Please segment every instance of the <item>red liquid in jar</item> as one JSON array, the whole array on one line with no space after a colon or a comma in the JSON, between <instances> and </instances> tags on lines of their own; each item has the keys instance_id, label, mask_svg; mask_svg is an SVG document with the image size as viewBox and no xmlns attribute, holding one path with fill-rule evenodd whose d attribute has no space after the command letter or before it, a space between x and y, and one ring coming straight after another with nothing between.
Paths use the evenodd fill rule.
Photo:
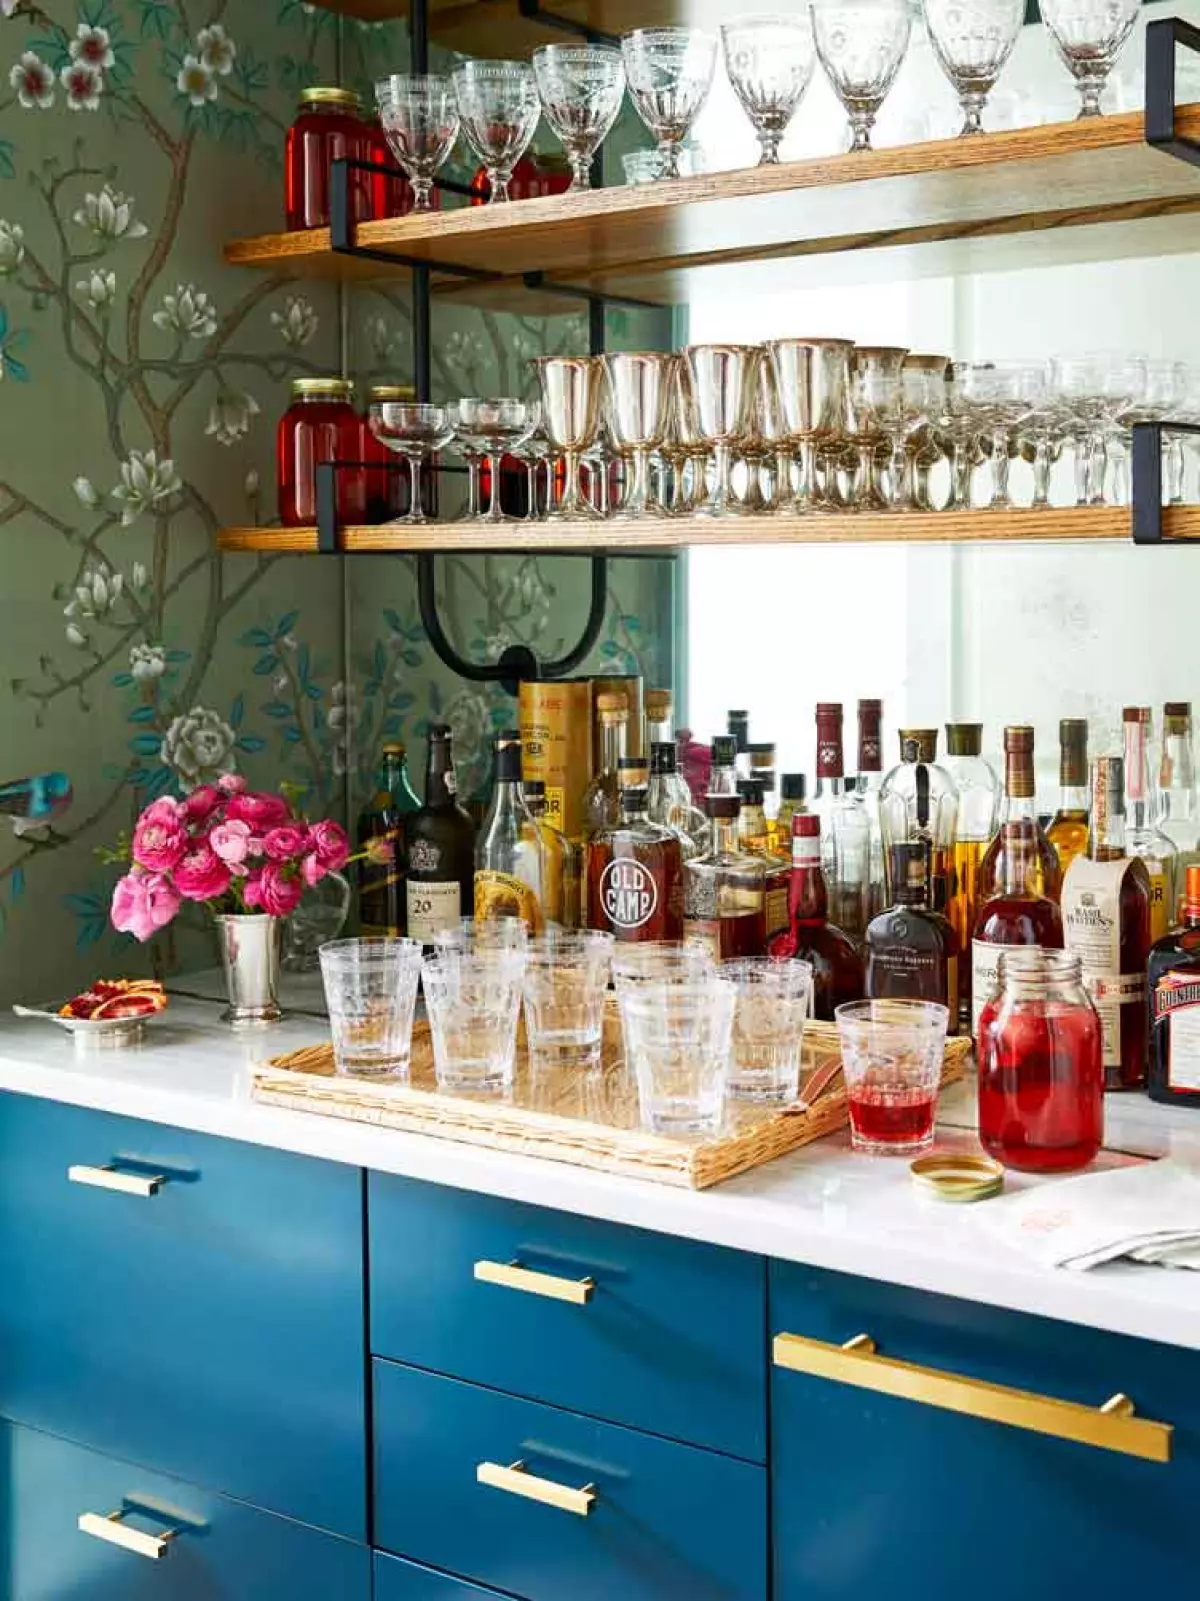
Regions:
<instances>
[{"instance_id":1,"label":"red liquid in jar","mask_svg":"<svg viewBox=\"0 0 1200 1601\"><path fill-rule=\"evenodd\" d=\"M936 1112L937 1092L924 1087L883 1086L865 1083L848 1089L849 1114L852 1129L860 1138L879 1145L893 1144L904 1147L918 1144L932 1136Z\"/></svg>"},{"instance_id":2,"label":"red liquid in jar","mask_svg":"<svg viewBox=\"0 0 1200 1601\"><path fill-rule=\"evenodd\" d=\"M978 1088L980 1142L989 1154L1014 1169L1033 1172L1063 1172L1086 1166L1100 1150L1103 1134L1103 1095L1104 1075L1100 1019L1089 1009L1051 1000L1009 1014L1001 1028L1000 1008L989 1002L980 1019Z\"/></svg>"}]
</instances>

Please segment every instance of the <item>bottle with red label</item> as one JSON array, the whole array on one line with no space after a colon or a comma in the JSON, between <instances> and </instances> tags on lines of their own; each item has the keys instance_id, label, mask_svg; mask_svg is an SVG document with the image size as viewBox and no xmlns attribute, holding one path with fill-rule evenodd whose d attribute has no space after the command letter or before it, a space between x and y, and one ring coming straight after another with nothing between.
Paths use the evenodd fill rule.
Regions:
<instances>
[{"instance_id":1,"label":"bottle with red label","mask_svg":"<svg viewBox=\"0 0 1200 1601\"><path fill-rule=\"evenodd\" d=\"M638 783L623 785L619 792L619 815L617 823L599 828L586 843L586 926L612 933L618 941L677 941L683 938L684 926L683 852L677 833L648 819L644 766Z\"/></svg>"},{"instance_id":2,"label":"bottle with red label","mask_svg":"<svg viewBox=\"0 0 1200 1601\"><path fill-rule=\"evenodd\" d=\"M1147 1087L1150 1098L1170 1104L1200 1106L1200 865L1189 865L1186 870L1186 885L1181 925L1152 945L1147 970L1150 1040Z\"/></svg>"},{"instance_id":3,"label":"bottle with red label","mask_svg":"<svg viewBox=\"0 0 1200 1601\"><path fill-rule=\"evenodd\" d=\"M861 946L871 914L871 820L854 780L846 778L843 751L843 709L839 703L819 703L816 709L817 734L816 789L810 808L820 822L823 872L834 922Z\"/></svg>"}]
</instances>

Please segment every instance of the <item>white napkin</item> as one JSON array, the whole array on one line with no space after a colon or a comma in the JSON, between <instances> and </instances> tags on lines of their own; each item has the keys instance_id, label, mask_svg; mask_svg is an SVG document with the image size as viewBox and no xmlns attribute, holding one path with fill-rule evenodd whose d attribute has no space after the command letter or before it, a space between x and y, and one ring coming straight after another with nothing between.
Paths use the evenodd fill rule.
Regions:
<instances>
[{"instance_id":1,"label":"white napkin","mask_svg":"<svg viewBox=\"0 0 1200 1601\"><path fill-rule=\"evenodd\" d=\"M1048 1182L979 1207L978 1216L985 1227L1009 1245L1047 1265L1082 1270L1120 1258L1170 1266L1200 1269L1200 1167L1171 1158L1078 1177Z\"/></svg>"}]
</instances>

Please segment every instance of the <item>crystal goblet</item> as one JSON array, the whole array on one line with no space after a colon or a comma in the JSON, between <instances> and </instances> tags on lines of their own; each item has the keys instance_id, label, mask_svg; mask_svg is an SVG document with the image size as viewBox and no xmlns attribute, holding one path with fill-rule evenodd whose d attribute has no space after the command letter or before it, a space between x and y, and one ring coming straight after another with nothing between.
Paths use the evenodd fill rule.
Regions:
<instances>
[{"instance_id":1,"label":"crystal goblet","mask_svg":"<svg viewBox=\"0 0 1200 1601\"><path fill-rule=\"evenodd\" d=\"M458 401L458 420L464 431L481 443L489 463L490 481L489 508L480 521L492 524L521 520L504 512L501 505L500 490L502 456L524 440L533 430L538 420L537 410L524 400L510 398L486 399L469 398Z\"/></svg>"},{"instance_id":2,"label":"crystal goblet","mask_svg":"<svg viewBox=\"0 0 1200 1601\"><path fill-rule=\"evenodd\" d=\"M1046 372L1044 366L1029 363L1001 362L973 372L968 379L968 395L975 405L984 433L990 437L993 487L990 509L1008 509L1012 503L1008 490L1010 437L1044 401L1046 390Z\"/></svg>"},{"instance_id":3,"label":"crystal goblet","mask_svg":"<svg viewBox=\"0 0 1200 1601\"><path fill-rule=\"evenodd\" d=\"M510 447L510 454L524 465L526 470L528 507L525 520L538 521L542 514L538 481L540 464L548 461L551 454L551 445L542 423L542 410L540 402L528 402L534 423L530 433L522 440Z\"/></svg>"},{"instance_id":4,"label":"crystal goblet","mask_svg":"<svg viewBox=\"0 0 1200 1601\"><path fill-rule=\"evenodd\" d=\"M728 77L754 128L761 149L759 164L778 164L780 142L811 81L816 60L810 19L804 12L798 17L779 15L748 16L720 27Z\"/></svg>"},{"instance_id":5,"label":"crystal goblet","mask_svg":"<svg viewBox=\"0 0 1200 1601\"><path fill-rule=\"evenodd\" d=\"M665 515L663 508L650 496L649 455L663 444L669 419L669 400L675 365L675 356L659 352L608 353L603 359L605 379L605 413L608 432L616 448L631 457L632 475L617 517L629 519Z\"/></svg>"},{"instance_id":6,"label":"crystal goblet","mask_svg":"<svg viewBox=\"0 0 1200 1601\"><path fill-rule=\"evenodd\" d=\"M601 366L592 357L539 357L535 363L541 388L543 424L550 441L564 456L565 478L561 501L548 515L547 521L599 520L599 515L580 490L580 458L595 442L600 420Z\"/></svg>"},{"instance_id":7,"label":"crystal goblet","mask_svg":"<svg viewBox=\"0 0 1200 1601\"><path fill-rule=\"evenodd\" d=\"M792 509L801 513L840 502L834 474L823 492L818 482L816 463L818 449L838 441L849 431L849 397L851 342L837 339L782 339L769 341L765 347L771 362L784 430L799 452L799 478Z\"/></svg>"},{"instance_id":8,"label":"crystal goblet","mask_svg":"<svg viewBox=\"0 0 1200 1601\"><path fill-rule=\"evenodd\" d=\"M881 106L891 88L907 50L912 23L908 0L812 0L811 10L817 54L831 84L847 112L851 134L851 151L870 149L870 131Z\"/></svg>"},{"instance_id":9,"label":"crystal goblet","mask_svg":"<svg viewBox=\"0 0 1200 1601\"><path fill-rule=\"evenodd\" d=\"M908 350L897 347L859 347L854 349L851 388L851 407L858 462L856 506L860 510L877 511L889 509L890 503L878 481L877 462L879 447L893 438L901 416L902 394L902 367Z\"/></svg>"},{"instance_id":10,"label":"crystal goblet","mask_svg":"<svg viewBox=\"0 0 1200 1601\"><path fill-rule=\"evenodd\" d=\"M453 86L449 78L435 75L413 76L393 75L377 82L375 91L381 124L390 149L411 182L414 197L413 210L428 211L433 209L431 195L434 180L453 148L459 130L459 114Z\"/></svg>"},{"instance_id":11,"label":"crystal goblet","mask_svg":"<svg viewBox=\"0 0 1200 1601\"><path fill-rule=\"evenodd\" d=\"M453 84L464 134L484 165L491 188L489 204L509 201L508 185L514 167L529 146L540 117L540 103L533 69L526 63L503 61L467 60L454 69Z\"/></svg>"},{"instance_id":12,"label":"crystal goblet","mask_svg":"<svg viewBox=\"0 0 1200 1601\"><path fill-rule=\"evenodd\" d=\"M679 149L709 94L715 66L717 41L712 33L686 27L640 28L622 37L622 51L631 98L642 121L657 140L660 178L680 176Z\"/></svg>"},{"instance_id":13,"label":"crystal goblet","mask_svg":"<svg viewBox=\"0 0 1200 1601\"><path fill-rule=\"evenodd\" d=\"M590 161L617 119L624 91L625 77L621 51L609 45L550 45L539 47L532 56L535 78L545 118L559 139L569 159L573 175L569 192L590 188Z\"/></svg>"},{"instance_id":14,"label":"crystal goblet","mask_svg":"<svg viewBox=\"0 0 1200 1601\"><path fill-rule=\"evenodd\" d=\"M714 480L708 499L696 510L703 516L739 515L743 509L731 487L732 450L748 436L754 392L752 379L757 347L733 344L699 344L686 347L681 354L685 377L682 393L683 403L690 407L697 434L713 452Z\"/></svg>"},{"instance_id":15,"label":"crystal goblet","mask_svg":"<svg viewBox=\"0 0 1200 1601\"><path fill-rule=\"evenodd\" d=\"M407 460L410 473L410 511L394 521L400 524L420 524L430 521L423 511L420 476L421 463L430 455L445 447L454 436L454 427L447 406L409 401L375 400L370 406L368 421L371 431L387 449Z\"/></svg>"},{"instance_id":16,"label":"crystal goblet","mask_svg":"<svg viewBox=\"0 0 1200 1601\"><path fill-rule=\"evenodd\" d=\"M982 133L981 113L987 98L1009 58L1025 20L1025 0L922 0L925 23L939 64L957 94L964 117L962 137Z\"/></svg>"},{"instance_id":17,"label":"crystal goblet","mask_svg":"<svg viewBox=\"0 0 1200 1601\"><path fill-rule=\"evenodd\" d=\"M1074 446L1076 499L1077 505L1102 504L1107 457L1105 437L1117 416L1140 400L1147 383L1146 361L1141 358L1101 354L1053 358L1050 370L1050 383L1061 405Z\"/></svg>"},{"instance_id":18,"label":"crystal goblet","mask_svg":"<svg viewBox=\"0 0 1200 1601\"><path fill-rule=\"evenodd\" d=\"M1081 97L1080 118L1102 115L1100 99L1109 75L1132 30L1140 8L1140 0L1048 0L1040 8L1043 21L1064 63L1074 78Z\"/></svg>"},{"instance_id":19,"label":"crystal goblet","mask_svg":"<svg viewBox=\"0 0 1200 1601\"><path fill-rule=\"evenodd\" d=\"M929 492L929 470L940 456L929 425L944 410L946 373L949 366L949 357L910 352L903 362L896 432L894 436L890 471L892 504L898 509L933 510Z\"/></svg>"}]
</instances>

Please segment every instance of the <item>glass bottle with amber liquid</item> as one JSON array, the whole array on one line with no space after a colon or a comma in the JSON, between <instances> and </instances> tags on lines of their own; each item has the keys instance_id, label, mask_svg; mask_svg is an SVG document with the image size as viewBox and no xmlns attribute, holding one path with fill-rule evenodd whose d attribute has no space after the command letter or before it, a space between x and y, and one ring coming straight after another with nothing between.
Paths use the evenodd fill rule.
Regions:
<instances>
[{"instance_id":1,"label":"glass bottle with amber liquid","mask_svg":"<svg viewBox=\"0 0 1200 1601\"><path fill-rule=\"evenodd\" d=\"M1009 852L1016 851L1032 893L1058 901L1062 879L1058 858L1041 825L1037 809L1034 761L1034 731L1031 725L1009 725L1004 728L1005 786L998 830L980 862L978 874L978 896L980 904L996 894L1013 877L1005 857Z\"/></svg>"},{"instance_id":2,"label":"glass bottle with amber liquid","mask_svg":"<svg viewBox=\"0 0 1200 1601\"><path fill-rule=\"evenodd\" d=\"M1152 711L1150 707L1126 707L1123 711L1125 774L1125 846L1127 853L1143 861L1149 881L1151 897L1151 939L1156 940L1164 936L1174 921L1177 896L1175 889L1177 847L1158 826L1158 799L1152 788L1150 757L1152 738Z\"/></svg>"},{"instance_id":3,"label":"glass bottle with amber liquid","mask_svg":"<svg viewBox=\"0 0 1200 1601\"><path fill-rule=\"evenodd\" d=\"M771 848L770 826L764 810L764 799L761 782L758 778L739 780L739 797L742 803L738 821L738 843L744 851L762 858L765 869L765 901L766 935L768 942L778 934L786 932L788 925L787 913L790 870L775 854Z\"/></svg>"},{"instance_id":4,"label":"glass bottle with amber liquid","mask_svg":"<svg viewBox=\"0 0 1200 1601\"><path fill-rule=\"evenodd\" d=\"M1061 872L1064 876L1072 861L1087 851L1089 839L1088 772L1088 725L1085 718L1063 718L1059 724L1060 756L1060 796L1058 808L1047 831L1047 838L1057 857Z\"/></svg>"},{"instance_id":5,"label":"glass bottle with amber liquid","mask_svg":"<svg viewBox=\"0 0 1200 1601\"><path fill-rule=\"evenodd\" d=\"M544 881L543 888L543 910L547 921L569 929L579 928L582 885L581 851L549 820L545 781L525 779L522 785L525 801L536 825L543 848Z\"/></svg>"},{"instance_id":6,"label":"glass bottle with amber liquid","mask_svg":"<svg viewBox=\"0 0 1200 1601\"><path fill-rule=\"evenodd\" d=\"M819 703L816 708L817 741L816 750L817 783L811 808L821 823L822 865L834 922L856 941L861 942L870 919L871 899L871 832L869 816L854 782L845 776L843 749L843 709L839 703Z\"/></svg>"},{"instance_id":7,"label":"glass bottle with amber liquid","mask_svg":"<svg viewBox=\"0 0 1200 1601\"><path fill-rule=\"evenodd\" d=\"M582 810L585 838L598 830L612 826L619 818L620 765L626 754L629 713L629 698L620 691L602 691L596 697L596 713L599 731L599 750L596 770L583 795Z\"/></svg>"},{"instance_id":8,"label":"glass bottle with amber liquid","mask_svg":"<svg viewBox=\"0 0 1200 1601\"><path fill-rule=\"evenodd\" d=\"M1200 864L1187 866L1181 925L1153 945L1148 959L1147 976L1150 1039L1147 1084L1149 1097L1162 1103L1200 1106Z\"/></svg>"},{"instance_id":9,"label":"glass bottle with amber liquid","mask_svg":"<svg viewBox=\"0 0 1200 1601\"><path fill-rule=\"evenodd\" d=\"M736 834L741 803L737 794L710 794L705 805L712 833L708 850L684 864L685 908L685 937L708 946L717 960L759 956L766 952L765 860L741 849Z\"/></svg>"},{"instance_id":10,"label":"glass bottle with amber liquid","mask_svg":"<svg viewBox=\"0 0 1200 1601\"><path fill-rule=\"evenodd\" d=\"M893 885L894 905L871 921L866 932L866 996L870 999L910 999L936 1002L948 1007L952 1033L958 1020L959 938L947 917L930 909L926 851L919 842L904 842L893 847L889 878Z\"/></svg>"},{"instance_id":11,"label":"glass bottle with amber liquid","mask_svg":"<svg viewBox=\"0 0 1200 1601\"><path fill-rule=\"evenodd\" d=\"M431 947L439 931L457 926L461 917L471 915L473 900L474 850L475 830L472 820L458 800L452 745L452 730L447 724L436 724L430 728L426 768L424 805L407 819L405 894L408 936Z\"/></svg>"},{"instance_id":12,"label":"glass bottle with amber liquid","mask_svg":"<svg viewBox=\"0 0 1200 1601\"><path fill-rule=\"evenodd\" d=\"M841 1003L865 998L865 969L857 947L844 931L829 921L827 891L822 865L821 820L814 814L804 813L793 816L793 861L789 891L789 930L770 942L769 953L774 959L797 958L808 961L813 967L813 1014L821 1021L833 1022L835 1009Z\"/></svg>"},{"instance_id":13,"label":"glass bottle with amber liquid","mask_svg":"<svg viewBox=\"0 0 1200 1601\"><path fill-rule=\"evenodd\" d=\"M781 800L778 815L770 830L772 851L790 864L792 857L792 821L795 814L805 812L807 808L807 785L805 773L783 773L781 780Z\"/></svg>"},{"instance_id":14,"label":"glass bottle with amber liquid","mask_svg":"<svg viewBox=\"0 0 1200 1601\"><path fill-rule=\"evenodd\" d=\"M495 771L493 795L476 843L474 885L474 915L477 920L510 917L522 919L531 933L540 933L544 925L545 851L537 825L524 799L522 784L522 749L519 729L507 729L495 737Z\"/></svg>"},{"instance_id":15,"label":"glass bottle with amber liquid","mask_svg":"<svg viewBox=\"0 0 1200 1601\"><path fill-rule=\"evenodd\" d=\"M372 840L384 839L390 847L390 860L377 862L366 859L358 863L359 931L366 937L400 936L406 933L406 902L404 876L406 845L406 820L422 806L409 781L404 744L391 741L383 745L372 799L359 816L356 835L360 849Z\"/></svg>"},{"instance_id":16,"label":"glass bottle with amber liquid","mask_svg":"<svg viewBox=\"0 0 1200 1601\"><path fill-rule=\"evenodd\" d=\"M652 821L647 814L647 789L644 780L623 786L619 792L620 815L617 823L599 830L586 842L586 927L612 933L618 941L678 941L684 934L684 859L680 839L672 829Z\"/></svg>"},{"instance_id":17,"label":"glass bottle with amber liquid","mask_svg":"<svg viewBox=\"0 0 1200 1601\"><path fill-rule=\"evenodd\" d=\"M970 949L979 905L978 884L980 863L996 832L1001 796L1000 782L990 763L982 755L982 724L961 722L946 724L947 746L946 768L957 792L957 806L951 892L945 911L957 937L959 951L963 957L959 975L959 1023L969 1030L971 1018Z\"/></svg>"}]
</instances>

